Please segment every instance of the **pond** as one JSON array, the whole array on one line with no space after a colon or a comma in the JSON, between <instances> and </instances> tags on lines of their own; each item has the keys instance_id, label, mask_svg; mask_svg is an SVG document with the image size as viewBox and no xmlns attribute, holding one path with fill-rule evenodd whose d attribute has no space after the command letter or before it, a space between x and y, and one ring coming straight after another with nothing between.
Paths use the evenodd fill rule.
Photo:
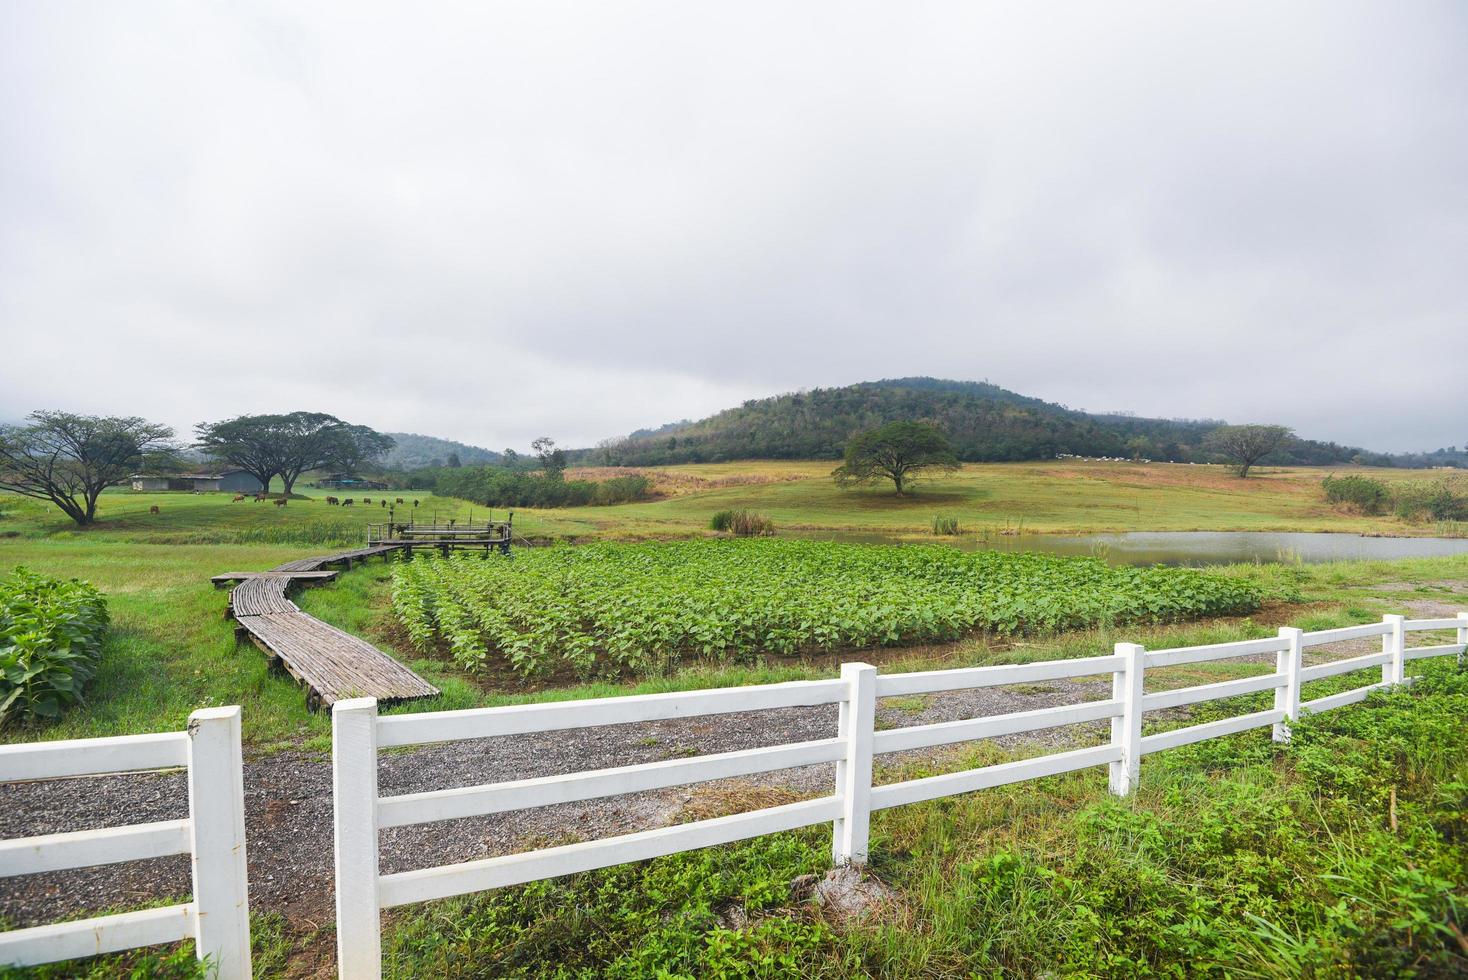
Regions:
<instances>
[{"instance_id":1,"label":"pond","mask_svg":"<svg viewBox=\"0 0 1468 980\"><path fill-rule=\"evenodd\" d=\"M1468 538L1376 537L1339 533L1299 532L1228 532L1188 531L1180 532L1133 532L1085 535L966 535L955 538L932 537L934 543L947 543L964 550L1032 551L1066 555L1091 555L1114 564L1147 565L1202 565L1250 562L1321 562L1351 560L1383 560L1468 554ZM915 543L915 539L901 539L881 534L835 531L797 531L780 533L794 537L867 543Z\"/></svg>"}]
</instances>

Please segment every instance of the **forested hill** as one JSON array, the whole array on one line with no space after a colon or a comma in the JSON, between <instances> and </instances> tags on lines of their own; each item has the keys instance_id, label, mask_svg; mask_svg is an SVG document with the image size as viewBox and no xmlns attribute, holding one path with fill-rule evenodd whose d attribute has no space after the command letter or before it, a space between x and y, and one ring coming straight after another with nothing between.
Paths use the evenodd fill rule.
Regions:
<instances>
[{"instance_id":1,"label":"forested hill","mask_svg":"<svg viewBox=\"0 0 1468 980\"><path fill-rule=\"evenodd\" d=\"M413 469L431 466L442 466L450 464L451 457L456 456L461 464L466 466L501 462L501 454L478 447L451 440L411 433L396 433L387 433L395 442L395 446L378 461L383 467L391 469Z\"/></svg>"},{"instance_id":2,"label":"forested hill","mask_svg":"<svg viewBox=\"0 0 1468 980\"><path fill-rule=\"evenodd\" d=\"M1178 461L1207 461L1214 458L1202 448L1204 437L1222 421L1150 419L1126 415L1090 414L1016 393L988 383L906 377L751 400L698 422L639 434L576 455L583 459L616 465L649 465L759 458L837 459L853 433L894 420L926 419L938 423L964 461L1008 461L1052 458L1058 455L1133 457ZM1270 460L1281 464L1347 462L1363 453L1347 446L1301 440Z\"/></svg>"}]
</instances>

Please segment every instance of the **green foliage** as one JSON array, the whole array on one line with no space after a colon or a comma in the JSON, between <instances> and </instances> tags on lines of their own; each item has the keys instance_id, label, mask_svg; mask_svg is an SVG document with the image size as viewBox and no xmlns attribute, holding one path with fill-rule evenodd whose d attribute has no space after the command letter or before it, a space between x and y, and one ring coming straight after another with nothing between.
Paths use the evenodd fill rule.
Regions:
<instances>
[{"instance_id":1,"label":"green foliage","mask_svg":"<svg viewBox=\"0 0 1468 980\"><path fill-rule=\"evenodd\" d=\"M442 496L456 497L486 506L548 508L626 503L647 499L651 494L651 483L647 475L635 474L599 481L564 479L559 468L542 473L533 473L501 466L481 466L422 470L411 474L408 482L411 487L429 489Z\"/></svg>"},{"instance_id":2,"label":"green foliage","mask_svg":"<svg viewBox=\"0 0 1468 980\"><path fill-rule=\"evenodd\" d=\"M1453 484L1445 479L1431 484L1410 485L1399 489L1394 499L1394 511L1398 517L1408 520L1454 521L1468 519L1468 495L1457 492Z\"/></svg>"},{"instance_id":3,"label":"green foliage","mask_svg":"<svg viewBox=\"0 0 1468 980\"><path fill-rule=\"evenodd\" d=\"M1378 514L1390 507L1397 516L1405 520L1449 522L1468 519L1468 495L1459 492L1453 483L1445 479L1429 484L1410 484L1396 487L1394 491L1383 482L1361 476L1349 475L1327 477L1322 481L1326 502L1364 514Z\"/></svg>"},{"instance_id":4,"label":"green foliage","mask_svg":"<svg viewBox=\"0 0 1468 980\"><path fill-rule=\"evenodd\" d=\"M512 557L460 555L445 559L424 555L393 570L393 605L413 641L422 648L442 639L462 666L475 669L497 655L524 673L567 664L584 673L603 663L612 670L660 671L688 657L721 660L955 639L979 630L1008 635L1131 622L1159 623L1250 611L1258 606L1258 592L1245 581L1190 569L1114 567L1092 558L1051 556L1033 553L961 552L949 547L862 545L766 538L646 544L607 544L522 550Z\"/></svg>"},{"instance_id":5,"label":"green foliage","mask_svg":"<svg viewBox=\"0 0 1468 980\"><path fill-rule=\"evenodd\" d=\"M1391 503L1391 495L1387 486L1381 481L1361 476L1348 474L1343 476L1328 476L1322 482L1326 501L1331 504L1345 507L1361 514L1380 514Z\"/></svg>"},{"instance_id":6,"label":"green foliage","mask_svg":"<svg viewBox=\"0 0 1468 980\"><path fill-rule=\"evenodd\" d=\"M732 533L737 536L745 537L773 535L775 529L773 523L768 517L746 509L738 510L722 510L714 514L709 525L712 530Z\"/></svg>"},{"instance_id":7,"label":"green foliage","mask_svg":"<svg viewBox=\"0 0 1468 980\"><path fill-rule=\"evenodd\" d=\"M1090 414L1019 394L988 383L909 377L794 393L747 402L700 421L635 433L619 444L582 452L601 464L644 465L748 459L838 459L852 434L898 420L927 419L939 425L951 440L956 455L965 462L1035 460L1067 455L1095 457L1133 457L1186 462L1214 462L1222 458L1202 446L1207 435L1221 425L1219 421L1159 419L1109 414ZM1345 464L1368 453L1332 443L1296 440L1276 453L1281 464Z\"/></svg>"},{"instance_id":8,"label":"green foliage","mask_svg":"<svg viewBox=\"0 0 1468 980\"><path fill-rule=\"evenodd\" d=\"M834 945L834 934L823 924L796 919L762 918L748 926L731 923L730 911L753 916L786 902L792 878L821 872L829 866L828 846L816 832L782 835L488 893L474 899L440 903L432 912L385 936L385 975L395 977L464 976L588 978L727 978L794 977L818 966L817 953Z\"/></svg>"},{"instance_id":9,"label":"green foliage","mask_svg":"<svg viewBox=\"0 0 1468 980\"><path fill-rule=\"evenodd\" d=\"M106 601L97 590L83 581L49 579L18 567L8 578L0 579L0 725L37 719L52 720L60 717L64 709L82 700L83 689L95 671L108 621Z\"/></svg>"},{"instance_id":10,"label":"green foliage","mask_svg":"<svg viewBox=\"0 0 1468 980\"><path fill-rule=\"evenodd\" d=\"M940 515L932 518L932 534L940 536L957 536L961 534L960 520L955 516L947 515Z\"/></svg>"},{"instance_id":11,"label":"green foliage","mask_svg":"<svg viewBox=\"0 0 1468 980\"><path fill-rule=\"evenodd\" d=\"M922 472L934 470L949 472L958 469L958 460L948 440L934 424L927 422L896 421L854 435L846 444L843 464L834 470L832 474L839 486L856 485L891 479L899 496L903 494L905 485Z\"/></svg>"}]
</instances>

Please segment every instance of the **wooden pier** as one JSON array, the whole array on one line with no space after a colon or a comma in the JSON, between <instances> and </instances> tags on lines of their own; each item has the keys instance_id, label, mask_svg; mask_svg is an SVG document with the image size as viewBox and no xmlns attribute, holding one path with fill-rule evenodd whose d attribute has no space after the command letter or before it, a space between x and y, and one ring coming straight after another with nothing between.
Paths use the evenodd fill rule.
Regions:
<instances>
[{"instance_id":1,"label":"wooden pier","mask_svg":"<svg viewBox=\"0 0 1468 980\"><path fill-rule=\"evenodd\" d=\"M504 554L509 553L513 530L512 513L509 520L502 522L489 521L482 523L422 523L390 521L384 524L368 524L368 547L392 546L400 548L410 554L415 549L436 549L445 554L455 549L483 549L486 553L496 550Z\"/></svg>"},{"instance_id":2,"label":"wooden pier","mask_svg":"<svg viewBox=\"0 0 1468 980\"><path fill-rule=\"evenodd\" d=\"M289 562L261 573L225 573L212 578L216 586L233 581L241 582L231 592L228 613L236 622L236 641L250 640L269 656L272 668L286 672L306 689L307 707L314 711L350 697L374 697L391 703L436 696L439 690L384 652L361 639L309 616L287 597L288 589L303 584L318 584L335 578L338 571L324 569L331 564L347 569L355 562L400 551L400 545L389 544Z\"/></svg>"}]
</instances>

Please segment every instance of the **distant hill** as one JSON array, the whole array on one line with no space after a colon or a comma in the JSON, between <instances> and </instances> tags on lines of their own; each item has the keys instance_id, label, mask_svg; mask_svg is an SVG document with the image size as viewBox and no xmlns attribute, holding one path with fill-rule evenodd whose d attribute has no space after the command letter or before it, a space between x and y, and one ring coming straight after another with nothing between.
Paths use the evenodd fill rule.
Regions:
<instances>
[{"instance_id":1,"label":"distant hill","mask_svg":"<svg viewBox=\"0 0 1468 980\"><path fill-rule=\"evenodd\" d=\"M412 433L395 433L385 433L395 440L395 446L380 461L382 467L390 469L412 469L435 465L440 466L448 464L450 454L457 454L459 461L465 466L499 462L503 459L500 453L455 441Z\"/></svg>"},{"instance_id":2,"label":"distant hill","mask_svg":"<svg viewBox=\"0 0 1468 980\"><path fill-rule=\"evenodd\" d=\"M577 459L616 465L649 465L759 458L839 459L851 434L897 419L925 419L938 423L964 461L1011 461L1045 459L1067 454L1091 457L1135 457L1174 461L1214 461L1202 444L1209 432L1225 423L1218 420L1151 419L1124 414L1091 414L1013 392L993 384L912 377L800 392L749 401L699 421L638 432L620 441L576 453ZM1269 461L1279 464L1320 464L1379 460L1357 448L1299 439Z\"/></svg>"}]
</instances>

